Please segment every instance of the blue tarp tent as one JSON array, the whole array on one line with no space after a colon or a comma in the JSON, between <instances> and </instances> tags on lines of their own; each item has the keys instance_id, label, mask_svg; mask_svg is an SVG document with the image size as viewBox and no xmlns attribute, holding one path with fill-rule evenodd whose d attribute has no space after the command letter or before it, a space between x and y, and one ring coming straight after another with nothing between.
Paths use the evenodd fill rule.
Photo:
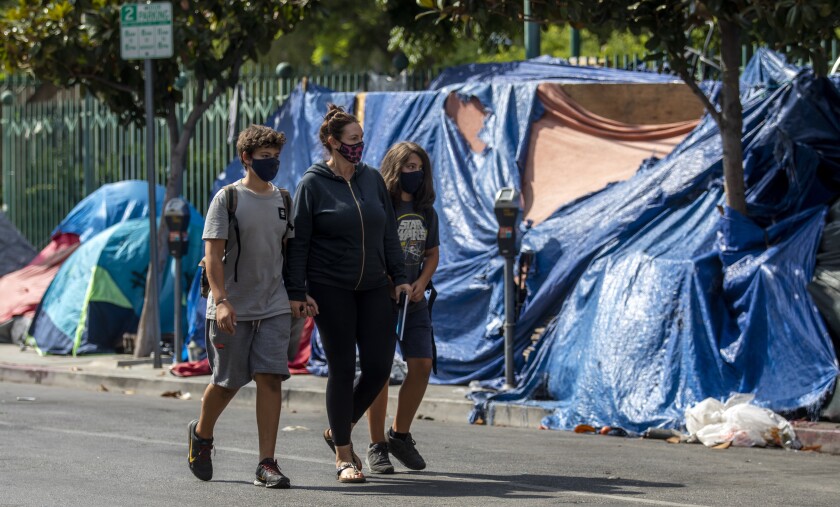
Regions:
<instances>
[{"instance_id":1,"label":"blue tarp tent","mask_svg":"<svg viewBox=\"0 0 840 507\"><path fill-rule=\"evenodd\" d=\"M45 294L30 328L30 333L41 353L60 354L75 354L113 352L125 332L136 333L145 293L146 274L149 261L149 236L147 184L140 181L125 181L104 186L80 202L57 228L57 232L73 232L85 239L79 248L65 261ZM190 248L183 260L184 278L189 283L193 278L202 249L201 234L203 223L202 215L191 207L191 219L189 228ZM160 289L160 315L162 333L173 333L173 280L174 263L169 259ZM159 212L165 189L159 186L157 190Z\"/></svg>"},{"instance_id":2,"label":"blue tarp tent","mask_svg":"<svg viewBox=\"0 0 840 507\"><path fill-rule=\"evenodd\" d=\"M529 277L530 296L517 327L518 351L528 345L529 330L552 318L522 374L519 390L493 396L493 402L518 401L553 409L554 414L543 421L545 427L568 429L579 423L619 426L637 432L649 427L680 427L686 407L707 397L724 398L733 392L754 392L758 403L778 411L818 406L840 372L831 340L806 288L813 275L815 255L827 204L840 190L840 99L836 83L788 67L774 54L761 51L745 72L744 153L749 219L723 206L721 147L717 128L709 118L667 158L630 179L563 208L527 234L522 243L537 251L539 276Z\"/></svg>"}]
</instances>

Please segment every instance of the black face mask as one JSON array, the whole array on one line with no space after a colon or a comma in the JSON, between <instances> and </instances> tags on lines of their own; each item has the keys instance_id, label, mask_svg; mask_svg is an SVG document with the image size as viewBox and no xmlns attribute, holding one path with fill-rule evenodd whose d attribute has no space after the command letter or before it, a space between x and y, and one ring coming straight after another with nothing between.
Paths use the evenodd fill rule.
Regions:
<instances>
[{"instance_id":1,"label":"black face mask","mask_svg":"<svg viewBox=\"0 0 840 507\"><path fill-rule=\"evenodd\" d=\"M402 190L410 194L416 193L422 186L424 179L424 171L414 171L416 172L404 173L400 173L400 184Z\"/></svg>"},{"instance_id":2,"label":"black face mask","mask_svg":"<svg viewBox=\"0 0 840 507\"><path fill-rule=\"evenodd\" d=\"M279 159L275 158L268 158L266 159L252 159L251 163L251 167L259 178L266 182L271 182L276 176L279 170Z\"/></svg>"}]
</instances>

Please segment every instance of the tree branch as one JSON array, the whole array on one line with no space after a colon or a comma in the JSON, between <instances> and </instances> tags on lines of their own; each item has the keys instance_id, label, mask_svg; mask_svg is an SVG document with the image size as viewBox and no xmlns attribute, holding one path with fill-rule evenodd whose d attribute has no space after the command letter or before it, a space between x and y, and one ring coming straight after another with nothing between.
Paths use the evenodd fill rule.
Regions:
<instances>
[{"instance_id":1,"label":"tree branch","mask_svg":"<svg viewBox=\"0 0 840 507\"><path fill-rule=\"evenodd\" d=\"M115 89L121 91L134 94L138 91L133 88L129 86L120 84L103 78L99 76L90 74L80 74L76 75L76 79L83 79L100 83Z\"/></svg>"},{"instance_id":2,"label":"tree branch","mask_svg":"<svg viewBox=\"0 0 840 507\"><path fill-rule=\"evenodd\" d=\"M720 126L722 120L720 111L716 107L701 89L694 78L689 73L685 65L679 65L674 67L680 77L690 89L701 101L708 113L719 126Z\"/></svg>"}]
</instances>

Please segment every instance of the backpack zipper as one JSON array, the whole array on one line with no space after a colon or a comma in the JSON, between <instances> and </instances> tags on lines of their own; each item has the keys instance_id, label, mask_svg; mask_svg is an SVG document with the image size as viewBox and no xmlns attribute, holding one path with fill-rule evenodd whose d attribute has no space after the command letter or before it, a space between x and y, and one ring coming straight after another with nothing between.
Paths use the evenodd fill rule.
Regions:
<instances>
[{"instance_id":1,"label":"backpack zipper","mask_svg":"<svg viewBox=\"0 0 840 507\"><path fill-rule=\"evenodd\" d=\"M355 204L359 213L362 232L362 258L361 269L359 279L355 288L358 289L363 277L365 261L365 234L363 218L362 211L354 193L352 187L351 180L346 180Z\"/></svg>"}]
</instances>

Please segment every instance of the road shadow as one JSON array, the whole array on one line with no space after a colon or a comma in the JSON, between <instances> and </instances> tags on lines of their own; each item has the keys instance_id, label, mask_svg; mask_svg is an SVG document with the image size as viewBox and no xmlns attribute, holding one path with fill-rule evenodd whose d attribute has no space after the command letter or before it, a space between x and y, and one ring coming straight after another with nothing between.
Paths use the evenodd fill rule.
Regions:
<instances>
[{"instance_id":1,"label":"road shadow","mask_svg":"<svg viewBox=\"0 0 840 507\"><path fill-rule=\"evenodd\" d=\"M645 489L658 488L682 488L686 486L680 483L644 481L616 478L526 474L474 474L430 472L399 473L392 475L368 475L368 482L362 485L333 484L316 487L302 486L292 486L298 489L310 489L322 491L340 491L345 494L388 495L406 497L450 498L483 496L508 499L545 499L547 495L568 492L614 495L639 496L645 494Z\"/></svg>"}]
</instances>

